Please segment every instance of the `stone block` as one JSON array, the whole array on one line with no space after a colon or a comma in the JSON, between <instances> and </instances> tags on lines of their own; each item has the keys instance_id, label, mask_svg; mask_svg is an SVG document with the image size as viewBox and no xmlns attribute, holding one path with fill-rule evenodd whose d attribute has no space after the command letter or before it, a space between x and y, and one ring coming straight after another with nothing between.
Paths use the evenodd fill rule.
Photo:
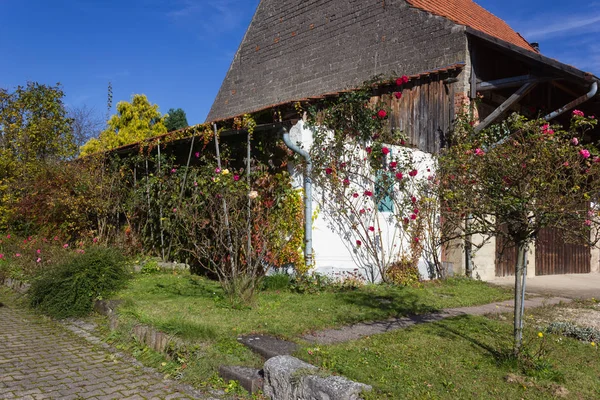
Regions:
<instances>
[{"instance_id":1,"label":"stone block","mask_svg":"<svg viewBox=\"0 0 600 400\"><path fill-rule=\"evenodd\" d=\"M277 356L266 361L264 367L264 392L271 400L358 400L363 391L372 391L371 386L355 382L343 377L322 374L317 367L290 356Z\"/></svg>"}]
</instances>

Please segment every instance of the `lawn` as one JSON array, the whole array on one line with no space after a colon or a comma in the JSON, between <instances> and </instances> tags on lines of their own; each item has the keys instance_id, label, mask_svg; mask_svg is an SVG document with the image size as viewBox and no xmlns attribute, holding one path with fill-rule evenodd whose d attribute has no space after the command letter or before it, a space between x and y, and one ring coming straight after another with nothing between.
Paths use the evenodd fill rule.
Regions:
<instances>
[{"instance_id":1,"label":"lawn","mask_svg":"<svg viewBox=\"0 0 600 400\"><path fill-rule=\"evenodd\" d=\"M378 320L396 316L429 312L444 308L474 305L509 299L513 296L510 290L467 279L450 279L446 281L424 283L422 288L397 287L382 285L368 285L357 289L325 290L314 293L298 293L291 290L265 290L260 292L253 308L235 309L228 305L218 284L207 279L191 275L151 274L135 276L115 297L124 301L119 310L121 323L118 331L109 334L109 341L122 349L127 350L145 363L155 367L167 375L195 385L209 384L216 387L227 387L227 383L220 381L216 373L219 365L243 365L261 368L261 359L236 341L239 334L264 333L298 341L301 334L322 329L340 326L360 321ZM130 333L133 325L140 322L154 326L163 331L175 334L191 343L187 348L174 351L169 358L153 352L133 340Z\"/></svg>"},{"instance_id":2,"label":"lawn","mask_svg":"<svg viewBox=\"0 0 600 400\"><path fill-rule=\"evenodd\" d=\"M532 357L528 363L519 363L507 355L511 345L512 324L509 317L506 321L467 316L417 326L407 329L337 345L321 346L308 345L298 352L298 356L330 371L373 386L374 391L369 398L380 399L542 399L554 398L600 399L600 353L597 346L549 334L540 335L532 325L526 334L528 350L533 354L542 347L548 353L540 359Z\"/></svg>"},{"instance_id":3,"label":"lawn","mask_svg":"<svg viewBox=\"0 0 600 400\"><path fill-rule=\"evenodd\" d=\"M266 333L289 339L293 339L304 333L317 330L345 325L361 321L370 321L434 311L444 308L467 306L509 299L513 296L509 290L466 279L451 279L442 283L438 282L425 283L422 288L398 287L383 285L368 285L357 289L353 289L303 294L288 290L260 292L254 307L246 309L233 309L228 306L217 283L197 276L162 274L158 275L141 275L132 280L126 289L118 293L116 297L125 301L119 313L188 339L201 340L213 340L248 333Z\"/></svg>"}]
</instances>

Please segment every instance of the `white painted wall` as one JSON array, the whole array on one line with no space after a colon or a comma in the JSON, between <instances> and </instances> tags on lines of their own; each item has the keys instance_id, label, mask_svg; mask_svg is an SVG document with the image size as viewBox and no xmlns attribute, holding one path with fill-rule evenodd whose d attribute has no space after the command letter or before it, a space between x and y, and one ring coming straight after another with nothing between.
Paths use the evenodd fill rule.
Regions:
<instances>
[{"instance_id":1,"label":"white painted wall","mask_svg":"<svg viewBox=\"0 0 600 400\"><path fill-rule=\"evenodd\" d=\"M332 226L336 221L331 221L327 218L323 209L323 203L319 198L325 194L317 187L313 187L313 215L317 215L313 222L313 233L314 271L336 277L345 272L361 272L361 270L353 257L352 243L339 235ZM290 137L293 142L298 144L304 149L309 150L313 143L313 133L305 126L305 122L301 121L290 130ZM426 179L424 172L428 168L432 169L432 155L419 151L413 151L412 156L421 176L416 178ZM389 248L389 238L393 236L394 227L387 219L391 213L379 212L379 223L383 232L383 236L384 248ZM301 170L290 164L289 169L292 179L293 186L298 189L303 189L303 178ZM423 278L428 278L427 261L422 257L419 263L419 270ZM403 243L402 246L408 246L408 243Z\"/></svg>"}]
</instances>

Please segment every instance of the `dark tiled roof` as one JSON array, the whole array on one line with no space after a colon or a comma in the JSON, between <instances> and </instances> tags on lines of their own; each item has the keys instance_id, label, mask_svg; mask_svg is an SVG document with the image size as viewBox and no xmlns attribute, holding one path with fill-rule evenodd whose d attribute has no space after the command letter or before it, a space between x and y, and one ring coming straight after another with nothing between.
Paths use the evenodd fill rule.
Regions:
<instances>
[{"instance_id":1,"label":"dark tiled roof","mask_svg":"<svg viewBox=\"0 0 600 400\"><path fill-rule=\"evenodd\" d=\"M222 120L275 105L358 87L365 81L380 74L390 77L397 75L411 75L466 61L466 42L465 28L452 21L412 7L403 0L262 0L239 48L208 116L207 121Z\"/></svg>"},{"instance_id":2,"label":"dark tiled roof","mask_svg":"<svg viewBox=\"0 0 600 400\"><path fill-rule=\"evenodd\" d=\"M471 0L405 0L411 5L418 8L449 19L459 24L464 25L525 49L537 52L521 35L516 32L505 22Z\"/></svg>"}]
</instances>

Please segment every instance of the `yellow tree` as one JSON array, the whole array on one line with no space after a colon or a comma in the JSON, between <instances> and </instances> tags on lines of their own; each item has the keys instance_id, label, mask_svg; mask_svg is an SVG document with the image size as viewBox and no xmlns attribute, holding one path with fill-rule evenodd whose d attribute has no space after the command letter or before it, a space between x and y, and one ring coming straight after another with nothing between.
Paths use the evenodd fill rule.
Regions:
<instances>
[{"instance_id":1,"label":"yellow tree","mask_svg":"<svg viewBox=\"0 0 600 400\"><path fill-rule=\"evenodd\" d=\"M141 94L137 94L132 97L132 102L121 101L117 105L117 113L110 118L107 129L100 133L99 138L94 138L90 140L82 146L81 151L82 156L113 149L122 146L167 133L167 129L165 125L165 116L161 115L158 105L150 103L145 95Z\"/></svg>"}]
</instances>

